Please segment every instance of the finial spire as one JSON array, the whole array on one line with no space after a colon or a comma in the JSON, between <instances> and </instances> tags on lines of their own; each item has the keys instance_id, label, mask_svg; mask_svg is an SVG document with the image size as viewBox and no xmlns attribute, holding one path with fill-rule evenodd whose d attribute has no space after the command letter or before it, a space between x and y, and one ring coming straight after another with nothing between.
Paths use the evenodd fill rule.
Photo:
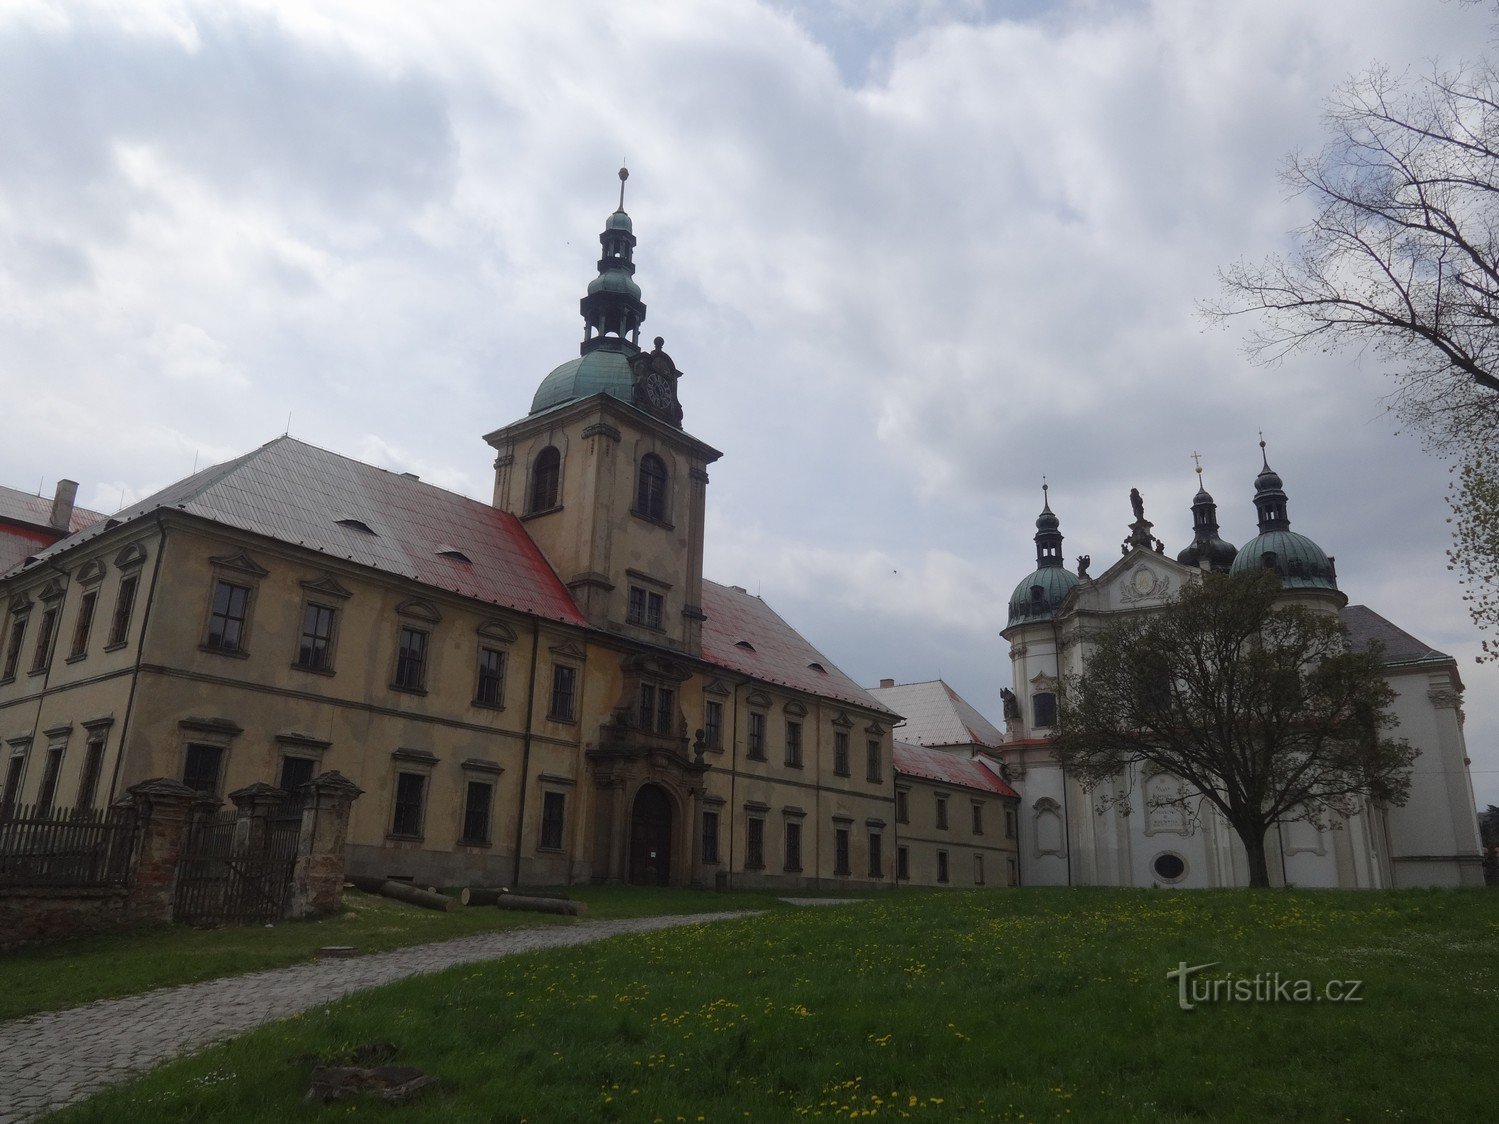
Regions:
<instances>
[{"instance_id":1,"label":"finial spire","mask_svg":"<svg viewBox=\"0 0 1499 1124\"><path fill-rule=\"evenodd\" d=\"M1259 433L1259 446L1262 451L1262 464L1265 471L1269 470L1266 448L1266 444L1262 429Z\"/></svg>"},{"instance_id":2,"label":"finial spire","mask_svg":"<svg viewBox=\"0 0 1499 1124\"><path fill-rule=\"evenodd\" d=\"M1049 485L1046 476L1043 474L1043 512L1050 512L1049 503Z\"/></svg>"},{"instance_id":3,"label":"finial spire","mask_svg":"<svg viewBox=\"0 0 1499 1124\"><path fill-rule=\"evenodd\" d=\"M627 167L623 166L619 170L618 175L620 182L620 193L618 211L623 212L624 208L623 205L624 201L625 181L629 178L629 173Z\"/></svg>"},{"instance_id":4,"label":"finial spire","mask_svg":"<svg viewBox=\"0 0 1499 1124\"><path fill-rule=\"evenodd\" d=\"M1201 455L1195 450L1190 454L1195 466L1195 471L1199 479L1199 488L1202 488L1202 476Z\"/></svg>"}]
</instances>

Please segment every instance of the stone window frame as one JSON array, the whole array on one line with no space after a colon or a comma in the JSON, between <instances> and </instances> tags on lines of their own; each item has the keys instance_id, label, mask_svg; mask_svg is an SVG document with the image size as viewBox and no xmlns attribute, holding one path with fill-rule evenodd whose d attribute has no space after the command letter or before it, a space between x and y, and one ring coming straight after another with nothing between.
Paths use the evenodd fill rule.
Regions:
<instances>
[{"instance_id":1,"label":"stone window frame","mask_svg":"<svg viewBox=\"0 0 1499 1124\"><path fill-rule=\"evenodd\" d=\"M7 626L3 649L4 653L3 662L0 666L0 683L10 683L15 679L19 671L21 655L24 645L33 603L32 599L24 594L17 594L10 599L6 618Z\"/></svg>"},{"instance_id":2,"label":"stone window frame","mask_svg":"<svg viewBox=\"0 0 1499 1124\"><path fill-rule=\"evenodd\" d=\"M805 826L806 814L805 810L795 806L786 806L781 809L783 825L783 871L787 873L801 873L804 869L803 827Z\"/></svg>"},{"instance_id":3,"label":"stone window frame","mask_svg":"<svg viewBox=\"0 0 1499 1124\"><path fill-rule=\"evenodd\" d=\"M1016 810L1012 807L1005 807L1005 839L1016 839L1018 834L1018 827Z\"/></svg>"},{"instance_id":4,"label":"stone window frame","mask_svg":"<svg viewBox=\"0 0 1499 1124\"><path fill-rule=\"evenodd\" d=\"M668 599L672 585L652 575L633 568L627 568L625 572L630 581L627 588L626 623L655 632L664 632Z\"/></svg>"},{"instance_id":5,"label":"stone window frame","mask_svg":"<svg viewBox=\"0 0 1499 1124\"><path fill-rule=\"evenodd\" d=\"M897 881L910 881L909 846L897 844L896 857L897 862L896 877Z\"/></svg>"},{"instance_id":6,"label":"stone window frame","mask_svg":"<svg viewBox=\"0 0 1499 1124\"><path fill-rule=\"evenodd\" d=\"M936 881L940 884L948 884L950 880L949 852L945 849L936 850L937 871Z\"/></svg>"},{"instance_id":7,"label":"stone window frame","mask_svg":"<svg viewBox=\"0 0 1499 1124\"><path fill-rule=\"evenodd\" d=\"M871 818L865 820L869 877L883 880L883 837L887 824L883 819Z\"/></svg>"},{"instance_id":8,"label":"stone window frame","mask_svg":"<svg viewBox=\"0 0 1499 1124\"><path fill-rule=\"evenodd\" d=\"M851 777L851 743L850 732L854 724L853 721L845 711L840 710L831 721L833 728L833 775L840 777Z\"/></svg>"},{"instance_id":9,"label":"stone window frame","mask_svg":"<svg viewBox=\"0 0 1499 1124\"><path fill-rule=\"evenodd\" d=\"M950 830L949 804L950 793L943 791L934 791L934 824L936 830Z\"/></svg>"},{"instance_id":10,"label":"stone window frame","mask_svg":"<svg viewBox=\"0 0 1499 1124\"><path fill-rule=\"evenodd\" d=\"M178 735L179 743L177 777L186 778L188 760L193 746L219 749L216 782L213 790L202 790L215 797L223 795L236 739L245 732L242 726L230 719L190 717L178 721Z\"/></svg>"},{"instance_id":11,"label":"stone window frame","mask_svg":"<svg viewBox=\"0 0 1499 1124\"><path fill-rule=\"evenodd\" d=\"M39 592L36 598L42 603L39 627L34 639L32 660L28 670L30 676L42 675L49 671L55 648L67 587L63 582L53 577Z\"/></svg>"},{"instance_id":12,"label":"stone window frame","mask_svg":"<svg viewBox=\"0 0 1499 1124\"><path fill-rule=\"evenodd\" d=\"M518 638L517 632L507 623L498 619L489 619L480 623L476 629L475 687L472 706L499 711L504 710L510 660L510 647ZM484 661L486 652L495 653L498 657L497 682L493 699L486 699L482 690L485 674Z\"/></svg>"},{"instance_id":13,"label":"stone window frame","mask_svg":"<svg viewBox=\"0 0 1499 1124\"><path fill-rule=\"evenodd\" d=\"M92 809L98 796L99 784L104 774L104 763L107 757L109 732L114 722L112 715L85 721L81 723L85 732L84 747L85 756L74 798L74 807L80 809Z\"/></svg>"},{"instance_id":14,"label":"stone window frame","mask_svg":"<svg viewBox=\"0 0 1499 1124\"><path fill-rule=\"evenodd\" d=\"M673 467L657 449L648 449L636 459L635 474L635 483L632 496L631 513L638 518L668 529L673 529L671 500ZM659 475L653 470L648 474L647 465L659 466Z\"/></svg>"},{"instance_id":15,"label":"stone window frame","mask_svg":"<svg viewBox=\"0 0 1499 1124\"><path fill-rule=\"evenodd\" d=\"M437 626L442 622L442 613L435 604L423 598L410 598L399 603L395 610L397 617L396 639L390 688L407 694L426 695L427 684L433 680L437 646L432 642ZM403 663L403 639L406 633L422 636L420 661L415 675L409 674L410 662ZM408 669L405 680L401 677L404 669Z\"/></svg>"},{"instance_id":16,"label":"stone window frame","mask_svg":"<svg viewBox=\"0 0 1499 1124\"><path fill-rule=\"evenodd\" d=\"M57 807L57 795L62 773L62 768L73 729L72 722L42 730L43 735L47 740L45 755L43 759L43 773L34 802L39 810L45 811Z\"/></svg>"},{"instance_id":17,"label":"stone window frame","mask_svg":"<svg viewBox=\"0 0 1499 1124\"><path fill-rule=\"evenodd\" d=\"M33 737L29 735L10 739L6 743L8 750L5 756L6 768L4 778L0 782L4 784L4 790L0 794L0 814L11 814L20 804L20 795L24 788Z\"/></svg>"},{"instance_id":18,"label":"stone window frame","mask_svg":"<svg viewBox=\"0 0 1499 1124\"><path fill-rule=\"evenodd\" d=\"M530 458L527 469L525 500L523 511L526 516L544 515L562 509L563 458L561 449L554 442L549 442ZM549 452L553 454L554 464L543 465L542 460ZM541 493L544 485L549 485L546 494Z\"/></svg>"},{"instance_id":19,"label":"stone window frame","mask_svg":"<svg viewBox=\"0 0 1499 1124\"><path fill-rule=\"evenodd\" d=\"M431 804L432 779L440 759L430 751L412 748L401 747L391 752L393 776L390 792L390 804L386 819L387 826L386 839L394 841L425 841L425 819ZM397 815L400 809L401 776L419 777L422 783L418 802L416 832L397 831Z\"/></svg>"},{"instance_id":20,"label":"stone window frame","mask_svg":"<svg viewBox=\"0 0 1499 1124\"><path fill-rule=\"evenodd\" d=\"M910 824L909 803L911 788L909 784L903 785L898 784L895 788L895 819L897 824Z\"/></svg>"},{"instance_id":21,"label":"stone window frame","mask_svg":"<svg viewBox=\"0 0 1499 1124\"><path fill-rule=\"evenodd\" d=\"M724 699L732 693L729 688L716 679L704 687L704 747L711 752L724 752ZM716 724L709 721L716 708L718 720Z\"/></svg>"},{"instance_id":22,"label":"stone window frame","mask_svg":"<svg viewBox=\"0 0 1499 1124\"><path fill-rule=\"evenodd\" d=\"M499 780L505 768L497 762L488 759L470 758L459 763L463 784L460 790L457 817L459 832L455 845L468 848L488 848L493 846L495 821L494 808L499 786ZM482 839L469 833L469 815L471 808L471 791L473 785L486 785L489 789L488 805L485 810L486 836Z\"/></svg>"},{"instance_id":23,"label":"stone window frame","mask_svg":"<svg viewBox=\"0 0 1499 1124\"><path fill-rule=\"evenodd\" d=\"M782 707L784 718L784 763L787 768L804 769L805 747L804 743L805 719L808 713L807 707L798 700L793 699L786 702Z\"/></svg>"},{"instance_id":24,"label":"stone window frame","mask_svg":"<svg viewBox=\"0 0 1499 1124\"><path fill-rule=\"evenodd\" d=\"M331 676L335 673L337 649L344 607L353 594L330 573L325 573L316 578L303 580L299 583L304 592L297 617L296 646L292 658L291 666L298 671ZM330 613L329 630L325 648L325 662L320 666L302 660L303 639L308 635L306 627L308 611L314 607Z\"/></svg>"},{"instance_id":25,"label":"stone window frame","mask_svg":"<svg viewBox=\"0 0 1499 1124\"><path fill-rule=\"evenodd\" d=\"M983 854L973 854L974 866L974 883L977 887L986 885L983 861Z\"/></svg>"},{"instance_id":26,"label":"stone window frame","mask_svg":"<svg viewBox=\"0 0 1499 1124\"><path fill-rule=\"evenodd\" d=\"M886 730L877 722L869 724L866 728L866 781L870 783L883 783L885 755L883 741Z\"/></svg>"},{"instance_id":27,"label":"stone window frame","mask_svg":"<svg viewBox=\"0 0 1499 1124\"><path fill-rule=\"evenodd\" d=\"M135 615L135 606L139 596L140 580L147 554L143 544L137 542L126 545L113 559L113 566L121 573L115 591L115 601L111 611L109 631L104 649L106 653L122 649L128 646Z\"/></svg>"},{"instance_id":28,"label":"stone window frame","mask_svg":"<svg viewBox=\"0 0 1499 1124\"><path fill-rule=\"evenodd\" d=\"M985 801L979 798L971 798L972 835L977 836L984 836L983 819L983 813Z\"/></svg>"},{"instance_id":29,"label":"stone window frame","mask_svg":"<svg viewBox=\"0 0 1499 1124\"><path fill-rule=\"evenodd\" d=\"M751 801L745 803L746 840L744 870L762 871L766 869L765 858L765 826L771 806L761 802Z\"/></svg>"},{"instance_id":30,"label":"stone window frame","mask_svg":"<svg viewBox=\"0 0 1499 1124\"><path fill-rule=\"evenodd\" d=\"M550 647L552 668L547 711L547 721L568 724L576 724L582 711L583 670L586 658L586 651L575 643L569 642ZM570 690L567 696L570 704L565 713L558 706L563 696L559 693L559 669L571 672Z\"/></svg>"},{"instance_id":31,"label":"stone window frame","mask_svg":"<svg viewBox=\"0 0 1499 1124\"><path fill-rule=\"evenodd\" d=\"M69 653L65 660L69 664L78 662L86 658L89 643L92 638L93 627L98 615L98 606L107 569L101 560L94 559L80 567L73 581L82 591L74 614Z\"/></svg>"},{"instance_id":32,"label":"stone window frame","mask_svg":"<svg viewBox=\"0 0 1499 1124\"><path fill-rule=\"evenodd\" d=\"M538 824L538 853L565 854L569 852L567 827L568 821L569 791L575 788L574 779L563 776L543 773L537 778L541 797L541 813ZM548 808L554 804L553 798L560 803L560 814L554 817L548 816ZM555 842L549 842L550 829L555 825Z\"/></svg>"},{"instance_id":33,"label":"stone window frame","mask_svg":"<svg viewBox=\"0 0 1499 1124\"><path fill-rule=\"evenodd\" d=\"M251 643L254 633L254 621L260 583L270 573L244 552L209 558L211 571L199 650L213 655L241 659L249 658ZM233 647L212 643L214 619L223 615L216 611L220 587L243 590L245 594L242 617L234 618L225 616L225 620L236 619L240 626Z\"/></svg>"},{"instance_id":34,"label":"stone window frame","mask_svg":"<svg viewBox=\"0 0 1499 1124\"><path fill-rule=\"evenodd\" d=\"M767 761L766 744L766 729L768 714L774 702L769 695L757 690L750 693L746 698L746 760Z\"/></svg>"},{"instance_id":35,"label":"stone window frame","mask_svg":"<svg viewBox=\"0 0 1499 1124\"><path fill-rule=\"evenodd\" d=\"M836 813L832 818L834 830L834 850L833 875L839 877L851 877L852 873L852 835L853 817Z\"/></svg>"},{"instance_id":36,"label":"stone window frame","mask_svg":"<svg viewBox=\"0 0 1499 1124\"><path fill-rule=\"evenodd\" d=\"M276 785L281 788L287 758L311 761L311 777L317 777L323 770L323 759L332 742L308 734L292 731L275 734L273 739L277 747Z\"/></svg>"},{"instance_id":37,"label":"stone window frame","mask_svg":"<svg viewBox=\"0 0 1499 1124\"><path fill-rule=\"evenodd\" d=\"M723 819L723 811L726 801L721 797L704 796L702 802L699 839L701 860L704 865L722 865L720 841ZM709 815L713 817L713 830L710 836L708 820ZM709 845L710 839L712 843L711 849Z\"/></svg>"}]
</instances>

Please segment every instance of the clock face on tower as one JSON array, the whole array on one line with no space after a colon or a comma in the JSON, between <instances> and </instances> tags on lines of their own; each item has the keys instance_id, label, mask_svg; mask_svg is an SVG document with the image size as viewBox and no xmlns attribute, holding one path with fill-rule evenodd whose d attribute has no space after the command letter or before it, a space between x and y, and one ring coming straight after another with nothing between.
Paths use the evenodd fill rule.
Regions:
<instances>
[{"instance_id":1,"label":"clock face on tower","mask_svg":"<svg viewBox=\"0 0 1499 1124\"><path fill-rule=\"evenodd\" d=\"M667 410L672 403L672 388L669 381L662 373L652 371L643 381L643 388L650 403L659 410Z\"/></svg>"}]
</instances>

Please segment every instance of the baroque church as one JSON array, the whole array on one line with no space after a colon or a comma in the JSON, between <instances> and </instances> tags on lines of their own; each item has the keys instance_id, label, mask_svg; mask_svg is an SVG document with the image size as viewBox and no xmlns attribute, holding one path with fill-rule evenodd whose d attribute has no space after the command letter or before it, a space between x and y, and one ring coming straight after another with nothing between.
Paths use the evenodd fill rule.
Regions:
<instances>
[{"instance_id":1,"label":"baroque church","mask_svg":"<svg viewBox=\"0 0 1499 1124\"><path fill-rule=\"evenodd\" d=\"M1310 537L1290 529L1287 492L1266 458L1253 486L1258 534L1239 549L1222 538L1214 499L1201 485L1191 504L1193 541L1172 559L1152 531L1137 490L1131 494L1135 514L1117 562L1094 578L1085 555L1074 573L1063 564L1061 522L1045 500L1036 524L1036 569L1016 584L1002 637L1009 643L1014 683L1004 693L1005 743L1001 749L1011 779L1023 794L1020 834L1022 868L1028 884L1217 887L1248 885L1244 848L1225 820L1206 800L1180 800L1186 791L1175 776L1136 765L1114 787L1128 794L1128 804L1099 806L1051 755L1047 739L1056 719L1057 692L1064 676L1083 673L1089 650L1088 635L1117 615L1151 611L1206 571L1242 575L1270 567L1280 579L1284 597L1338 614L1354 647L1382 644L1385 676L1394 693L1395 733L1418 748L1407 803L1400 807L1365 805L1358 814L1317 825L1301 820L1280 823L1267 840L1272 882L1305 887L1367 888L1483 885L1475 807L1462 728L1462 683L1456 663L1363 605L1351 605L1338 585L1335 563Z\"/></svg>"},{"instance_id":2,"label":"baroque church","mask_svg":"<svg viewBox=\"0 0 1499 1124\"><path fill-rule=\"evenodd\" d=\"M649 350L639 340L647 309L634 276L636 239L622 196L619 207L605 221L596 273L580 303L583 331L577 354L541 379L527 415L486 435L495 468L492 502L482 502L285 437L187 478L110 517L17 501L35 523L0 529L14 556L0 574L0 819L20 806L102 808L148 777L179 779L213 803L260 782L294 794L317 775L336 770L363 790L351 810L349 871L439 885L535 885L598 881L734 887L1018 885L1018 797L997 763L897 742L898 711L851 680L758 597L702 574L709 470L721 453L684 429L683 376L657 336Z\"/></svg>"}]
</instances>

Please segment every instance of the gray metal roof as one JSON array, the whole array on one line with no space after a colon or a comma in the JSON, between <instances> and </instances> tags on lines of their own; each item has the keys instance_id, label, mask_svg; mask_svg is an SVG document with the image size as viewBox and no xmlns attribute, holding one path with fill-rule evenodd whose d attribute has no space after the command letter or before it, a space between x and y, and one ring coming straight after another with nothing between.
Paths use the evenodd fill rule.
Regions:
<instances>
[{"instance_id":1,"label":"gray metal roof","mask_svg":"<svg viewBox=\"0 0 1499 1124\"><path fill-rule=\"evenodd\" d=\"M883 704L906 718L906 724L900 728L901 740L920 746L976 746L996 748L1004 742L1003 734L987 719L943 681L937 680L870 689L869 693Z\"/></svg>"},{"instance_id":2,"label":"gray metal roof","mask_svg":"<svg viewBox=\"0 0 1499 1124\"><path fill-rule=\"evenodd\" d=\"M1340 618L1349 631L1350 643L1355 650L1366 650L1373 641L1383 644L1384 658L1386 665L1451 661L1453 657L1431 647L1387 620L1365 605L1349 605L1340 610Z\"/></svg>"}]
</instances>

